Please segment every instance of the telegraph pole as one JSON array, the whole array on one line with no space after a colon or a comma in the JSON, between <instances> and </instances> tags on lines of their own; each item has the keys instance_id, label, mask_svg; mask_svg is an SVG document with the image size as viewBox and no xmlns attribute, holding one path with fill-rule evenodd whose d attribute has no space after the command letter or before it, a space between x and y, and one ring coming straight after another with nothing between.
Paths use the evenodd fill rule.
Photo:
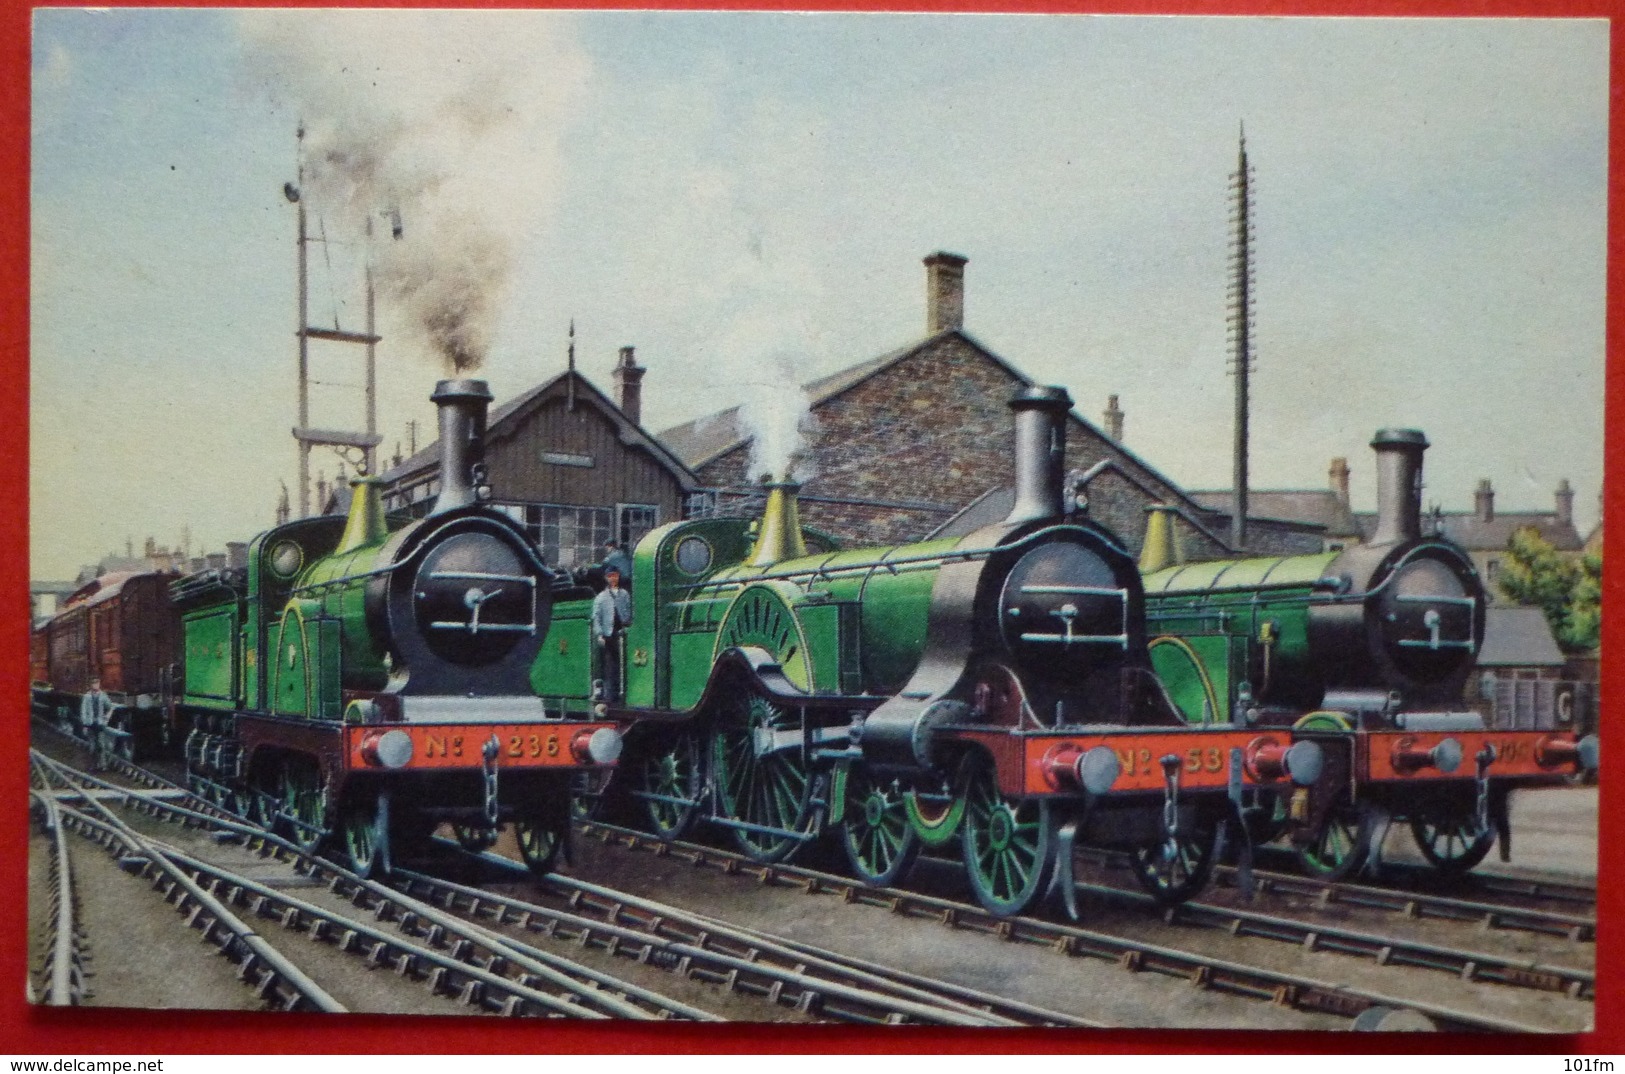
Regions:
<instances>
[{"instance_id":1,"label":"telegraph pole","mask_svg":"<svg viewBox=\"0 0 1625 1074\"><path fill-rule=\"evenodd\" d=\"M1244 550L1247 540L1249 416L1249 378L1253 363L1251 333L1254 273L1251 250L1253 236L1252 171L1246 154L1244 124L1240 136L1237 169L1230 177L1231 219L1234 231L1231 243L1228 328L1232 347L1230 370L1235 379L1233 484L1234 505L1231 530L1231 544L1236 551Z\"/></svg>"}]
</instances>

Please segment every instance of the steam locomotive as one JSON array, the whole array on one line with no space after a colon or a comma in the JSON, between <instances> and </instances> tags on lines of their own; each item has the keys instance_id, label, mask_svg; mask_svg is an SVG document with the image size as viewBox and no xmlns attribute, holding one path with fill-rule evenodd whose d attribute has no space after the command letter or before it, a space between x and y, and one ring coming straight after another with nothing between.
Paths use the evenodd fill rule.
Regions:
<instances>
[{"instance_id":1,"label":"steam locomotive","mask_svg":"<svg viewBox=\"0 0 1625 1074\"><path fill-rule=\"evenodd\" d=\"M1189 726L1161 690L1150 661L1138 565L1109 530L1063 508L1065 390L1037 386L1015 397L1017 502L1007 519L962 538L841 551L799 524L793 483L772 483L763 518L686 520L650 532L634 552L633 621L625 636L623 701L605 710L629 730L622 780L657 834L674 840L702 820L726 830L745 854L762 862L785 859L826 831L836 834L856 875L878 885L899 878L923 849L958 850L975 895L994 914L1018 914L1054 886L1072 900L1071 847L1076 839L1132 850L1140 879L1161 899L1180 900L1201 887L1212 864L1216 837L1245 788L1313 786L1322 767L1319 744L1237 725ZM596 699L588 598L556 602L551 631L536 664L534 685L546 704L587 712Z\"/></svg>"},{"instance_id":2,"label":"steam locomotive","mask_svg":"<svg viewBox=\"0 0 1625 1074\"><path fill-rule=\"evenodd\" d=\"M1372 539L1349 549L1308 555L1179 563L1167 514L1153 515L1143 560L1152 665L1180 711L1193 727L1218 722L1266 729L1318 744L1326 764L1292 844L1306 870L1339 879L1361 868L1390 820L1407 821L1423 857L1443 871L1463 871L1479 864L1499 836L1504 861L1510 849L1509 792L1516 787L1558 782L1598 764L1597 738L1563 731L1491 731L1480 714L1461 705L1463 688L1484 640L1486 589L1465 550L1440 536L1424 534L1421 523L1422 456L1429 444L1420 430L1388 429L1375 434L1379 509ZM1262 834L1278 834L1287 806L1276 797L1256 807L1253 821Z\"/></svg>"},{"instance_id":3,"label":"steam locomotive","mask_svg":"<svg viewBox=\"0 0 1625 1074\"><path fill-rule=\"evenodd\" d=\"M184 748L193 789L283 831L310 849L333 837L358 873L388 870L391 850L421 842L444 820L481 833L512 821L521 852L532 869L546 873L567 837L571 775L614 766L622 738L614 722L549 707L530 690L530 670L548 633L553 592L564 580L541 561L518 524L486 506L480 459L489 391L481 380L446 380L436 387L442 451L440 494L429 516L389 531L375 478L356 480L349 515L296 520L261 534L248 545L246 568L204 571L173 581L166 599L147 608L153 622L176 621L182 659L166 673L165 704L170 720L191 728Z\"/></svg>"}]
</instances>

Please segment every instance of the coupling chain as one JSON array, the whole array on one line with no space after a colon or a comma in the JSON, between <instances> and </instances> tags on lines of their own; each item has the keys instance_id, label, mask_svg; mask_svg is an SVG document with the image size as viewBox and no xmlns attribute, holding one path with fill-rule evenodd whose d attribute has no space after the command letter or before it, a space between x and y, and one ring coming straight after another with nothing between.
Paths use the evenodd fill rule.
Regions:
<instances>
[{"instance_id":1,"label":"coupling chain","mask_svg":"<svg viewBox=\"0 0 1625 1074\"><path fill-rule=\"evenodd\" d=\"M1163 806L1162 823L1164 833L1170 848L1175 846L1178 834L1178 813L1179 779L1181 760L1177 754L1167 754L1160 759L1165 781L1165 798Z\"/></svg>"},{"instance_id":2,"label":"coupling chain","mask_svg":"<svg viewBox=\"0 0 1625 1074\"><path fill-rule=\"evenodd\" d=\"M1488 768L1497 759L1498 751L1493 744L1487 743L1477 754L1475 758L1477 767L1476 784L1476 808L1477 832L1487 831L1490 823L1489 814L1489 789Z\"/></svg>"},{"instance_id":3,"label":"coupling chain","mask_svg":"<svg viewBox=\"0 0 1625 1074\"><path fill-rule=\"evenodd\" d=\"M498 771L497 764L500 751L500 741L494 733L486 742L482 749L482 768L484 792L484 816L491 828L495 829L498 822Z\"/></svg>"}]
</instances>

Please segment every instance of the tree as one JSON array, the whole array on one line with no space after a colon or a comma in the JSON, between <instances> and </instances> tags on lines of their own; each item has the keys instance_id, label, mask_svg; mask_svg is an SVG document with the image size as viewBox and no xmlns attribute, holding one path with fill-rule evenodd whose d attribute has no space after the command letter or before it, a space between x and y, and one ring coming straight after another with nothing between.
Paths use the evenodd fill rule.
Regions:
<instances>
[{"instance_id":1,"label":"tree","mask_svg":"<svg viewBox=\"0 0 1625 1074\"><path fill-rule=\"evenodd\" d=\"M1507 559L1499 581L1502 589L1512 600L1541 608L1556 640L1563 651L1572 653L1589 651L1599 645L1601 616L1601 556L1589 554L1577 559L1563 555L1532 526L1515 531L1509 542Z\"/></svg>"}]
</instances>

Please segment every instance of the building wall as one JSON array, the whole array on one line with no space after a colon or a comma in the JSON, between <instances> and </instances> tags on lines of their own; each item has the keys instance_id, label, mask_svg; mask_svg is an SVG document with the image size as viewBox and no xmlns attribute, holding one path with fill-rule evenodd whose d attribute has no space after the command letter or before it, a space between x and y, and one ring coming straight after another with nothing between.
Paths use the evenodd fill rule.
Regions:
<instances>
[{"instance_id":1,"label":"building wall","mask_svg":"<svg viewBox=\"0 0 1625 1074\"><path fill-rule=\"evenodd\" d=\"M1013 484L1014 419L1007 403L1024 383L964 338L952 334L816 406L810 464L800 468L813 474L803 485L802 522L853 543L885 543L919 539L989 490ZM1154 502L1179 502L1177 492L1131 459L1120 448L1079 420L1070 420L1067 436L1067 468L1081 471L1109 458L1133 476L1107 469L1086 489L1091 515L1113 529L1137 552L1145 531L1145 508ZM698 470L702 486L737 487L748 484L749 444L732 449ZM1180 537L1192 559L1224 554L1223 545L1182 521ZM820 496L867 503L821 503Z\"/></svg>"},{"instance_id":2,"label":"building wall","mask_svg":"<svg viewBox=\"0 0 1625 1074\"><path fill-rule=\"evenodd\" d=\"M617 424L595 406L579 400L572 412L561 395L542 399L537 408L509 428L489 437L486 450L488 477L496 497L506 501L582 505L650 504L659 508L662 523L679 518L683 492L677 477L648 450L622 442ZM590 461L591 465L573 465L568 461Z\"/></svg>"}]
</instances>

